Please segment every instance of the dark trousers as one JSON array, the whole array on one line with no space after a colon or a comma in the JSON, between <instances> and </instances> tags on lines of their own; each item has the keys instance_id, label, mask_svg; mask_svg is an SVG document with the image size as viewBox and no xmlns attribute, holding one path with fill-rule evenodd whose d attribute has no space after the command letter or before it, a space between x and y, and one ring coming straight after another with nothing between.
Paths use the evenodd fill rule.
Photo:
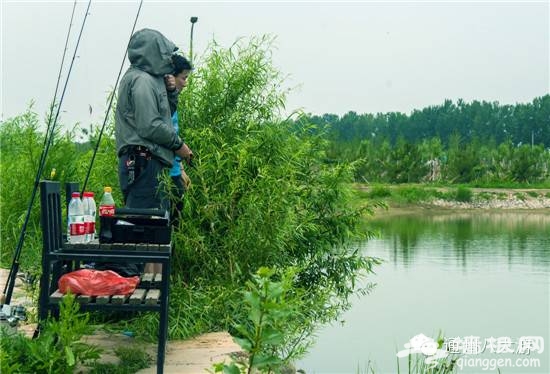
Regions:
<instances>
[{"instance_id":1,"label":"dark trousers","mask_svg":"<svg viewBox=\"0 0 550 374\"><path fill-rule=\"evenodd\" d=\"M162 187L162 174L166 169L165 165L155 158L136 158L134 169L134 179L132 183L129 183L128 154L123 154L119 159L119 180L124 198L126 208L140 208L169 209L169 201Z\"/></svg>"},{"instance_id":2,"label":"dark trousers","mask_svg":"<svg viewBox=\"0 0 550 374\"><path fill-rule=\"evenodd\" d=\"M181 176L171 176L172 181L171 190L171 223L173 227L179 227L180 216L182 213L184 206L184 202L183 198L185 191L185 187L181 178Z\"/></svg>"}]
</instances>

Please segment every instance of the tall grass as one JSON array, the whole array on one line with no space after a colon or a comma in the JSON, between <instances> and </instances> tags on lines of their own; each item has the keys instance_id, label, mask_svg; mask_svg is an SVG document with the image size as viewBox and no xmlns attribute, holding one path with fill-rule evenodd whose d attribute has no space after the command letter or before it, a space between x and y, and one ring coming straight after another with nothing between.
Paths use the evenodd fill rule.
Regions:
<instances>
[{"instance_id":1,"label":"tall grass","mask_svg":"<svg viewBox=\"0 0 550 374\"><path fill-rule=\"evenodd\" d=\"M44 150L44 132L39 130L46 127L31 107L25 113L0 123L0 235L2 246L0 261L3 267L8 267L12 260L30 200L41 155ZM87 135L89 141L82 144L74 141L83 133L78 123L69 132L61 132L62 124L58 124L58 130L53 135L42 174L39 178L66 182L79 182L82 186L92 155L91 145L97 140L98 129L94 128ZM110 123L95 162L87 190L95 192L96 200L100 198L104 185L118 186L117 163L112 134L112 123ZM21 257L22 268L29 272L39 273L40 269L41 235L39 224L39 193L37 193L32 209ZM120 192L115 188L115 196L120 200Z\"/></svg>"}]
</instances>

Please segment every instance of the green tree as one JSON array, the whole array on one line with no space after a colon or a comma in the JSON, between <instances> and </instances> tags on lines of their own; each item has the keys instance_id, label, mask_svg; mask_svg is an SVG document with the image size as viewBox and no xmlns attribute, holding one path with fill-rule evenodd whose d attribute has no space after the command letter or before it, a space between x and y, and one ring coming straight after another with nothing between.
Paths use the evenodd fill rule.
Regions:
<instances>
[{"instance_id":1,"label":"green tree","mask_svg":"<svg viewBox=\"0 0 550 374\"><path fill-rule=\"evenodd\" d=\"M544 150L541 146L533 147L529 145L522 145L514 150L511 168L512 179L519 182L536 182L542 177L543 173L539 160L541 160L541 156Z\"/></svg>"}]
</instances>

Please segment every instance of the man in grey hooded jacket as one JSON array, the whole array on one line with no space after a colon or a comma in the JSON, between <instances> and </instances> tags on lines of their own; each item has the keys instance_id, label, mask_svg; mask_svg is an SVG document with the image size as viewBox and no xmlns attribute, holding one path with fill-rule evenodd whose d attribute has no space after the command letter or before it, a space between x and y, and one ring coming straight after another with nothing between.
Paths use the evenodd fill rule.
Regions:
<instances>
[{"instance_id":1,"label":"man in grey hooded jacket","mask_svg":"<svg viewBox=\"0 0 550 374\"><path fill-rule=\"evenodd\" d=\"M186 160L192 158L192 152L176 133L171 121L171 117L176 108L178 92L176 91L172 74L174 70L172 56L177 47L159 32L151 29L143 29L133 34L128 47L128 55L131 65L122 78L118 93L118 101L115 116L115 134L117 151L119 158L119 179L126 206L130 208L154 208L169 209L169 204L159 185L159 177L166 168L172 166L175 154Z\"/></svg>"}]
</instances>

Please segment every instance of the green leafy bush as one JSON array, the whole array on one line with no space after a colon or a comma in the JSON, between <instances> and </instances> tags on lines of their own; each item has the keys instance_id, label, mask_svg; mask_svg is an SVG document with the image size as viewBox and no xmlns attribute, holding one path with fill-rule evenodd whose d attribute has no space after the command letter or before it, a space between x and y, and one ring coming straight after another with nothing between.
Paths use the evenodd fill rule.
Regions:
<instances>
[{"instance_id":1,"label":"green leafy bush","mask_svg":"<svg viewBox=\"0 0 550 374\"><path fill-rule=\"evenodd\" d=\"M288 363L288 358L291 354L284 358L285 342L289 335L288 331L303 319L299 299L292 296L293 288L293 272L289 271L281 277L279 281L272 279L276 274L275 270L261 267L247 284L247 290L243 292L244 306L247 318L240 323L235 324L235 334L234 339L247 354L228 365L220 364L215 365L215 372L248 373L257 371L262 372L279 372L281 367Z\"/></svg>"},{"instance_id":2,"label":"green leafy bush","mask_svg":"<svg viewBox=\"0 0 550 374\"><path fill-rule=\"evenodd\" d=\"M445 191L434 189L431 191L433 192L433 196L436 198L448 201L451 201L455 199L455 194L451 191Z\"/></svg>"},{"instance_id":3,"label":"green leafy bush","mask_svg":"<svg viewBox=\"0 0 550 374\"><path fill-rule=\"evenodd\" d=\"M457 188L456 193L456 200L462 202L468 202L472 201L473 193L471 189L466 187L461 186Z\"/></svg>"},{"instance_id":4,"label":"green leafy bush","mask_svg":"<svg viewBox=\"0 0 550 374\"><path fill-rule=\"evenodd\" d=\"M497 199L500 200L505 200L509 197L508 196L506 193L502 192L498 192L497 195Z\"/></svg>"},{"instance_id":5,"label":"green leafy bush","mask_svg":"<svg viewBox=\"0 0 550 374\"><path fill-rule=\"evenodd\" d=\"M488 201L492 200L494 198L494 194L490 192L482 192L477 195L477 198L481 200Z\"/></svg>"},{"instance_id":6,"label":"green leafy bush","mask_svg":"<svg viewBox=\"0 0 550 374\"><path fill-rule=\"evenodd\" d=\"M388 197L392 195L392 193L389 187L380 185L379 186L377 185L378 186L373 186L368 193L367 196L371 198L383 198Z\"/></svg>"},{"instance_id":7,"label":"green leafy bush","mask_svg":"<svg viewBox=\"0 0 550 374\"><path fill-rule=\"evenodd\" d=\"M518 200L522 201L525 201L526 199L526 195L524 193L518 192L519 193L514 193L514 198L515 196Z\"/></svg>"},{"instance_id":8,"label":"green leafy bush","mask_svg":"<svg viewBox=\"0 0 550 374\"><path fill-rule=\"evenodd\" d=\"M151 366L152 360L148 353L141 349L133 347L117 347L115 350L115 354L120 360L117 364L111 363L95 363L89 372L89 374L132 374L137 372L142 369L147 368Z\"/></svg>"},{"instance_id":9,"label":"green leafy bush","mask_svg":"<svg viewBox=\"0 0 550 374\"><path fill-rule=\"evenodd\" d=\"M98 359L100 350L93 346L80 342L80 340L84 334L91 332L88 314L79 314L79 304L75 301L75 297L69 294L64 297L60 307L60 315L59 320L48 319L42 328L39 336L35 339L29 339L20 333L13 335L2 335L0 341L1 373L50 373L54 374L73 373L78 364L88 364Z\"/></svg>"},{"instance_id":10,"label":"green leafy bush","mask_svg":"<svg viewBox=\"0 0 550 374\"><path fill-rule=\"evenodd\" d=\"M527 191L527 195L528 195L534 198L538 198L539 197L539 193L536 191Z\"/></svg>"},{"instance_id":11,"label":"green leafy bush","mask_svg":"<svg viewBox=\"0 0 550 374\"><path fill-rule=\"evenodd\" d=\"M397 200L402 201L408 203L414 203L419 202L426 201L430 200L433 196L432 190L426 188L414 186L399 186L395 191L394 196L397 195Z\"/></svg>"},{"instance_id":12,"label":"green leafy bush","mask_svg":"<svg viewBox=\"0 0 550 374\"><path fill-rule=\"evenodd\" d=\"M37 115L31 111L32 107L22 115L7 120L0 125L0 146L2 153L0 160L0 203L2 207L0 211L0 227L2 247L1 256L1 262L5 267L10 263L19 238L33 189L35 177L41 155L44 148L44 137L40 131L40 125ZM40 253L41 241L39 223L39 194L37 194L31 213L27 230L25 245L22 252L21 262L27 269L36 267L40 262ZM64 137L56 133L52 140L51 151L44 167L44 175L49 174L60 158L64 157L65 161L69 161L68 155L74 154L74 145ZM56 178L61 179L73 173L71 162L63 162L65 168L60 168Z\"/></svg>"},{"instance_id":13,"label":"green leafy bush","mask_svg":"<svg viewBox=\"0 0 550 374\"><path fill-rule=\"evenodd\" d=\"M325 163L327 142L310 124L288 121L280 117L285 97L280 73L275 70L271 61L272 40L267 38L237 41L229 50L213 44L208 55L198 65L181 97L179 110L184 137L196 154L196 168L187 170L193 183L186 197L186 206L180 226L174 236L175 257L173 273L179 275L176 288L187 287L188 296L173 301L172 306L176 315L184 316L192 298L211 295L214 303L218 300L225 302L226 307L202 309L199 320L184 322L170 333L179 337L200 328L231 327L232 321L244 318L239 295L250 276L263 266L285 269L292 267L297 269L295 287L309 290L310 298L301 306L308 311L311 323L332 320L340 310L349 305L347 298L356 291L356 278L370 271L373 262L349 247L357 240L368 237L369 233L360 230L361 217L370 211L368 206L350 207L354 165ZM312 324L304 324L296 336L313 329Z\"/></svg>"},{"instance_id":14,"label":"green leafy bush","mask_svg":"<svg viewBox=\"0 0 550 374\"><path fill-rule=\"evenodd\" d=\"M45 135L47 124L42 124L36 113L32 112L32 105L25 113L2 122L0 126L0 146L2 153L0 160L0 203L2 207L0 211L0 231L2 246L0 261L5 268L10 265L19 239L30 200L41 156L46 148ZM89 141L83 144L74 142L81 130L77 123L69 132L62 131L64 126L60 120L51 139L45 164L39 178L62 182L80 182L81 188L92 157L92 147L98 139L99 128L94 128L86 131ZM112 137L112 123L110 121L92 169L87 191L94 191L97 201L101 196L104 184L114 186L115 198L121 201L118 188L117 163L114 141ZM39 191L36 192L20 260L21 268L28 272L39 273L41 247L42 243L39 213Z\"/></svg>"}]
</instances>

